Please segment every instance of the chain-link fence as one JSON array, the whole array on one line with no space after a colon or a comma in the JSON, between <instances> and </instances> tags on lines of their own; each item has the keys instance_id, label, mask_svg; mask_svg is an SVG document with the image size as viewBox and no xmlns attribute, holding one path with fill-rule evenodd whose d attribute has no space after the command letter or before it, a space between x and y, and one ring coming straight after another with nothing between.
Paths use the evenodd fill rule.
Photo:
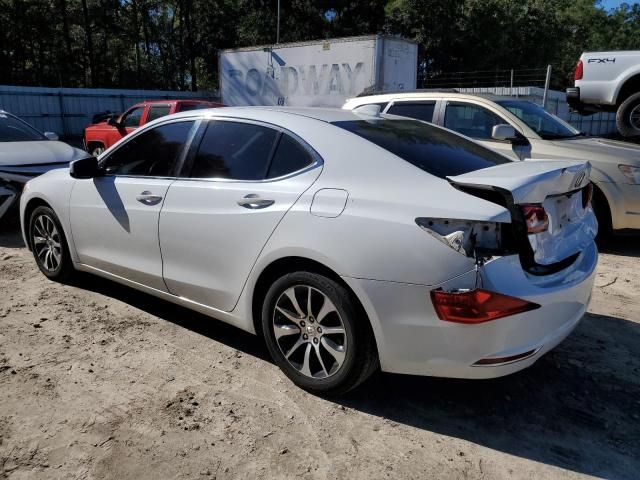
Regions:
<instances>
[{"instance_id":1,"label":"chain-link fence","mask_svg":"<svg viewBox=\"0 0 640 480\"><path fill-rule=\"evenodd\" d=\"M544 87L547 75L548 66L543 68L519 69L503 69L475 71L444 72L429 74L423 74L418 80L418 85L422 88L462 88L485 87L514 87L527 86Z\"/></svg>"}]
</instances>

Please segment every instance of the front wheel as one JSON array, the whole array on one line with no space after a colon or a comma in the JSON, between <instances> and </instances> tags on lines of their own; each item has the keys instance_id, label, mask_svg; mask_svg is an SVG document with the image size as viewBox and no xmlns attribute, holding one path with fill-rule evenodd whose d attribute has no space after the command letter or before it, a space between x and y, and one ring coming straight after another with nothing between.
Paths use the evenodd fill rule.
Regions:
<instances>
[{"instance_id":1,"label":"front wheel","mask_svg":"<svg viewBox=\"0 0 640 480\"><path fill-rule=\"evenodd\" d=\"M374 340L367 320L360 312L351 293L342 285L324 276L309 272L293 272L285 275L276 281L267 292L262 311L262 324L267 346L275 362L295 384L308 391L321 394L342 394L359 385L376 370L378 363Z\"/></svg>"},{"instance_id":2,"label":"front wheel","mask_svg":"<svg viewBox=\"0 0 640 480\"><path fill-rule=\"evenodd\" d=\"M36 263L43 274L54 281L63 281L68 279L74 271L72 260L70 256L64 232L56 214L49 206L39 206L31 213L29 224L29 240Z\"/></svg>"},{"instance_id":3,"label":"front wheel","mask_svg":"<svg viewBox=\"0 0 640 480\"><path fill-rule=\"evenodd\" d=\"M625 137L633 137L640 136L640 93L636 93L627 98L619 107L616 114L616 125L620 134Z\"/></svg>"}]
</instances>

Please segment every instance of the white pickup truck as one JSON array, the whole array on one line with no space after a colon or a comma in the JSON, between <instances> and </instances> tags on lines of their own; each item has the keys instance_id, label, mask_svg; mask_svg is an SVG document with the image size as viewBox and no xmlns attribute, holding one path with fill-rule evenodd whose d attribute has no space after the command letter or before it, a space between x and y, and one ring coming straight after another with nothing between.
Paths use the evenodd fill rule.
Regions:
<instances>
[{"instance_id":1,"label":"white pickup truck","mask_svg":"<svg viewBox=\"0 0 640 480\"><path fill-rule=\"evenodd\" d=\"M567 89L567 101L572 108L583 114L588 114L600 111L607 111L616 112L616 122L618 130L624 137L640 136L640 51L610 51L608 52L586 52L582 54L576 66L574 75L575 87Z\"/></svg>"}]
</instances>

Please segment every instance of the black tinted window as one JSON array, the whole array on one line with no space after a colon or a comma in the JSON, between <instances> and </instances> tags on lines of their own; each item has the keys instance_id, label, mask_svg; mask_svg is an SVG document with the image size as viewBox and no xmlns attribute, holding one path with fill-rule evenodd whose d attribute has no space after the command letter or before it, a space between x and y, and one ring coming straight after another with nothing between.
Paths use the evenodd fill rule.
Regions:
<instances>
[{"instance_id":1,"label":"black tinted window","mask_svg":"<svg viewBox=\"0 0 640 480\"><path fill-rule=\"evenodd\" d=\"M147 116L147 123L164 116L168 115L170 111L170 105L154 105L149 108Z\"/></svg>"},{"instance_id":2,"label":"black tinted window","mask_svg":"<svg viewBox=\"0 0 640 480\"><path fill-rule=\"evenodd\" d=\"M176 163L194 125L193 121L166 124L149 130L131 139L110 155L104 163L107 173L117 175L154 176L173 176Z\"/></svg>"},{"instance_id":3,"label":"black tinted window","mask_svg":"<svg viewBox=\"0 0 640 480\"><path fill-rule=\"evenodd\" d=\"M381 119L377 120L360 120L335 122L334 124L364 138L398 156L424 171L441 178L466 173L495 165L510 162L507 158L464 138L429 124L410 120L396 120Z\"/></svg>"},{"instance_id":4,"label":"black tinted window","mask_svg":"<svg viewBox=\"0 0 640 480\"><path fill-rule=\"evenodd\" d=\"M435 106L435 102L400 102L392 105L386 113L408 117L429 122L433 122L433 117Z\"/></svg>"},{"instance_id":5,"label":"black tinted window","mask_svg":"<svg viewBox=\"0 0 640 480\"><path fill-rule=\"evenodd\" d=\"M267 178L276 178L302 169L312 164L314 160L309 151L305 148L295 139L288 135L284 134L281 139L278 145L268 173Z\"/></svg>"},{"instance_id":6,"label":"black tinted window","mask_svg":"<svg viewBox=\"0 0 640 480\"><path fill-rule=\"evenodd\" d=\"M478 105L463 103L449 103L446 108L444 126L469 137L480 139L491 139L493 126L507 123L497 115Z\"/></svg>"},{"instance_id":7,"label":"black tinted window","mask_svg":"<svg viewBox=\"0 0 640 480\"><path fill-rule=\"evenodd\" d=\"M201 103L188 103L184 104L180 104L179 111L182 112L196 110L211 108L211 106L207 104Z\"/></svg>"},{"instance_id":8,"label":"black tinted window","mask_svg":"<svg viewBox=\"0 0 640 480\"><path fill-rule=\"evenodd\" d=\"M269 161L272 154L274 143L278 136L278 132L273 129L252 124L210 120L196 156L191 174L195 178L224 178L240 180L261 180L266 177Z\"/></svg>"},{"instance_id":9,"label":"black tinted window","mask_svg":"<svg viewBox=\"0 0 640 480\"><path fill-rule=\"evenodd\" d=\"M138 107L133 109L126 113L121 123L126 127L131 127L135 128L139 126L144 109L144 107Z\"/></svg>"}]
</instances>

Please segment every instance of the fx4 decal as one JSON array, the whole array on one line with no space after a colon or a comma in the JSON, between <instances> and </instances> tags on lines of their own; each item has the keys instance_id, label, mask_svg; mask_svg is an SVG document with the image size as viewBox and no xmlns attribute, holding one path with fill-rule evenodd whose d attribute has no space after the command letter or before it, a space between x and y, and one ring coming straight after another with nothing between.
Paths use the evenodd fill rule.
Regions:
<instances>
[{"instance_id":1,"label":"fx4 decal","mask_svg":"<svg viewBox=\"0 0 640 480\"><path fill-rule=\"evenodd\" d=\"M588 59L588 63L599 63L597 64L605 63L603 64L610 63L615 63L615 57L613 58L592 58Z\"/></svg>"}]
</instances>

